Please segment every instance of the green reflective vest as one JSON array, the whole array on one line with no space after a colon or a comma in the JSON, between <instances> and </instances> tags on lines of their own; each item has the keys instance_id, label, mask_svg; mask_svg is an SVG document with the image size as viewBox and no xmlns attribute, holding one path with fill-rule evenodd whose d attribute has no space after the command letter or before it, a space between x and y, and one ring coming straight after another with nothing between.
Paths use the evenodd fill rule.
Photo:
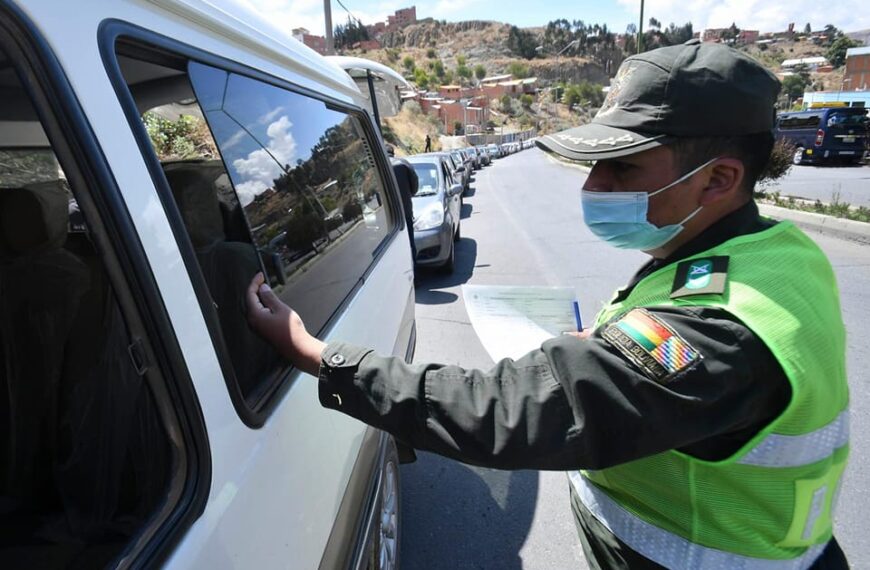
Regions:
<instances>
[{"instance_id":1,"label":"green reflective vest","mask_svg":"<svg viewBox=\"0 0 870 570\"><path fill-rule=\"evenodd\" d=\"M781 365L792 387L793 396L785 411L737 452L722 461L704 461L673 450L607 469L569 474L574 487L584 505L624 542L643 555L667 567L710 568L808 568L832 537L832 512L848 452L848 396L845 363L845 335L834 272L821 250L795 226L785 221L757 234L743 235L687 259L700 261L715 256L729 257L725 293L670 297L682 284L675 284L679 262L666 266L641 280L624 300L607 305L596 318L598 327L634 308L689 305L719 307L737 317L764 342Z\"/></svg>"}]
</instances>

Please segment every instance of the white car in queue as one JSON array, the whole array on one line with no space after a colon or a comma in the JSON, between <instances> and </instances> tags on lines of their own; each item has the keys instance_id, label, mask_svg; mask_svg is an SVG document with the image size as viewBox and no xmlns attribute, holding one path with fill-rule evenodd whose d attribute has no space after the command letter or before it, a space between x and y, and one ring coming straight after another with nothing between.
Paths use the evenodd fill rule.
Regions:
<instances>
[{"instance_id":1,"label":"white car in queue","mask_svg":"<svg viewBox=\"0 0 870 570\"><path fill-rule=\"evenodd\" d=\"M463 187L460 181L455 180L450 165L449 153L431 153L411 156L407 158L418 176L418 191L412 198L414 219L414 240L417 253L416 264L420 267L435 267L446 273L453 273L455 266L455 242L459 241L461 235L460 226Z\"/></svg>"},{"instance_id":2,"label":"white car in queue","mask_svg":"<svg viewBox=\"0 0 870 570\"><path fill-rule=\"evenodd\" d=\"M255 274L262 270L274 292L300 313L311 331L411 360L415 344L413 265L396 183L377 128L365 108L367 99L346 73L245 7L228 0L117 0L98 2L0 0L0 371L0 415L5 423L0 442L0 568L222 568L391 569L399 567L400 497L397 444L390 436L320 406L317 380L293 369L246 325L245 290Z\"/></svg>"}]
</instances>

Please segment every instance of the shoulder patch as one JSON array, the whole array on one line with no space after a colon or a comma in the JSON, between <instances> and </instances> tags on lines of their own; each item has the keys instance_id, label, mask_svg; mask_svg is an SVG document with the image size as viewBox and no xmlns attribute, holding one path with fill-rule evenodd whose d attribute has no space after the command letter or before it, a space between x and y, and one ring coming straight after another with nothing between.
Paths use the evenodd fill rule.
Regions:
<instances>
[{"instance_id":1,"label":"shoulder patch","mask_svg":"<svg viewBox=\"0 0 870 570\"><path fill-rule=\"evenodd\" d=\"M661 319L643 309L634 309L607 325L601 336L616 348L648 377L660 383L666 383L678 373L702 359L702 355Z\"/></svg>"},{"instance_id":2,"label":"shoulder patch","mask_svg":"<svg viewBox=\"0 0 870 570\"><path fill-rule=\"evenodd\" d=\"M707 294L724 294L726 289L729 256L713 256L711 257L694 259L680 262L677 267L670 298L679 298L689 296Z\"/></svg>"}]
</instances>

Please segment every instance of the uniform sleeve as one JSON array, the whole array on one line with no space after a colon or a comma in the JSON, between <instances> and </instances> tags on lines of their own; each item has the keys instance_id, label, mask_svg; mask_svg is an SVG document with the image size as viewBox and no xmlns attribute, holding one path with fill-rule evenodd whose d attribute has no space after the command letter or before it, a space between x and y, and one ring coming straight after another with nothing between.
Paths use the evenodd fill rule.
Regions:
<instances>
[{"instance_id":1,"label":"uniform sleeve","mask_svg":"<svg viewBox=\"0 0 870 570\"><path fill-rule=\"evenodd\" d=\"M331 343L324 352L319 383L320 403L388 432L406 444L468 463L504 469L599 469L671 449L689 448L714 438L755 431L781 412L791 393L782 371L762 342L746 327L719 309L669 308L649 311L652 316L679 336L700 357L663 379L604 335L604 326L584 341L568 335L555 338L518 360L505 359L486 371L436 364L408 365L399 358L379 356L372 351L342 343Z\"/></svg>"}]
</instances>

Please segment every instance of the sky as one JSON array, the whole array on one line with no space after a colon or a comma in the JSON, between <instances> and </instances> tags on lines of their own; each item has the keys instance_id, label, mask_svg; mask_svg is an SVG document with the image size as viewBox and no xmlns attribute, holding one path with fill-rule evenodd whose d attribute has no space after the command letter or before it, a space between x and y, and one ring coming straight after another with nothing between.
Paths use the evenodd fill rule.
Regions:
<instances>
[{"instance_id":1,"label":"sky","mask_svg":"<svg viewBox=\"0 0 870 570\"><path fill-rule=\"evenodd\" d=\"M403 7L416 6L418 18L432 17L449 21L476 20L495 20L523 27L542 26L554 19L582 20L588 24L606 24L613 32L624 32L627 25L638 21L640 0L417 0L340 0L354 16L367 24L386 20L386 16ZM756 29L762 32L785 30L791 21L797 29L802 31L808 22L815 31L830 23L848 32L870 28L870 7L867 0L835 0L831 2L820 0L645 0L645 28L650 17L655 17L665 26L672 22L679 25L691 22L695 29L728 27L733 21L740 29ZM250 4L281 28L304 27L321 36L324 31L323 0L247 0ZM333 24L345 23L348 14L337 0L332 0Z\"/></svg>"}]
</instances>

